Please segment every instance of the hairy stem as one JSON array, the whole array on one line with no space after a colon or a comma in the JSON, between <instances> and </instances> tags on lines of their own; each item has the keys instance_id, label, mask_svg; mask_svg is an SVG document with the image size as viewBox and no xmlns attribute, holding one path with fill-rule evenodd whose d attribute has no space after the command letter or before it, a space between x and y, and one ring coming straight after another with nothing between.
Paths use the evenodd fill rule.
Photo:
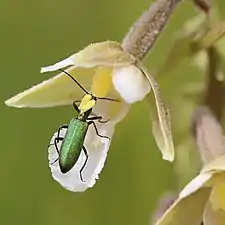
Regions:
<instances>
[{"instance_id":1,"label":"hairy stem","mask_svg":"<svg viewBox=\"0 0 225 225\"><path fill-rule=\"evenodd\" d=\"M169 17L173 12L177 4L183 0L156 0L149 8L148 10L144 12L134 24L126 35L122 42L122 47L123 45L124 50L136 57L138 60L142 60L151 48L154 43L169 19Z\"/></svg>"}]
</instances>

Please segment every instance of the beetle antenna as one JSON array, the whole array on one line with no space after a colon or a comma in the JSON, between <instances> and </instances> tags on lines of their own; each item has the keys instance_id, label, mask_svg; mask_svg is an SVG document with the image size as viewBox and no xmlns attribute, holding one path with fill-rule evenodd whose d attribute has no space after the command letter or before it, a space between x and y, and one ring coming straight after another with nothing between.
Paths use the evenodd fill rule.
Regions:
<instances>
[{"instance_id":1,"label":"beetle antenna","mask_svg":"<svg viewBox=\"0 0 225 225\"><path fill-rule=\"evenodd\" d=\"M86 94L91 94L86 90L85 89L73 76L72 76L67 72L65 70L61 69L59 69L60 71L64 73L74 81Z\"/></svg>"},{"instance_id":2,"label":"beetle antenna","mask_svg":"<svg viewBox=\"0 0 225 225\"><path fill-rule=\"evenodd\" d=\"M105 100L117 102L120 102L120 100L116 99L109 98L103 97L97 97L97 99Z\"/></svg>"},{"instance_id":3,"label":"beetle antenna","mask_svg":"<svg viewBox=\"0 0 225 225\"><path fill-rule=\"evenodd\" d=\"M90 94L77 80L66 71L62 69L59 69L59 71L63 72L65 74L73 80L86 94ZM116 102L120 102L120 100L116 99L109 98L103 97L95 97L98 99L112 101Z\"/></svg>"}]
</instances>

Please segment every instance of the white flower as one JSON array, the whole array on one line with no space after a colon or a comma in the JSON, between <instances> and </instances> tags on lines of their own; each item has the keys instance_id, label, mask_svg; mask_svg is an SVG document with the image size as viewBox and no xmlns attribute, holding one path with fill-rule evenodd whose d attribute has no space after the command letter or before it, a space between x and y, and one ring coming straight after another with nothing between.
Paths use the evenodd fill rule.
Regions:
<instances>
[{"instance_id":1,"label":"white flower","mask_svg":"<svg viewBox=\"0 0 225 225\"><path fill-rule=\"evenodd\" d=\"M50 166L53 178L68 190L76 192L80 192L84 191L88 188L93 187L104 165L110 145L111 140L114 132L116 123L122 119L126 115L129 108L126 103L121 110L118 116L106 123L100 123L96 122L99 134L109 137L111 139L102 138L96 135L95 129L91 126L89 127L84 143L84 145L88 152L88 160L86 165L82 173L83 178L85 182L82 181L80 177L80 170L84 163L86 158L82 150L81 153L74 167L70 171L65 174L60 171L58 159L54 164L53 162L58 158L58 154L56 149L53 143L58 134L58 131L54 134L50 142L49 153L49 166ZM105 102L99 100L98 104L96 108L94 108L94 113L98 116L100 111L104 117L109 118L110 112L104 109L110 109L110 104L115 104L117 103ZM67 129L62 129L60 132L60 137L64 137ZM59 150L62 143L63 142L59 142L58 148Z\"/></svg>"},{"instance_id":2,"label":"white flower","mask_svg":"<svg viewBox=\"0 0 225 225\"><path fill-rule=\"evenodd\" d=\"M163 158L172 161L174 158L174 152L168 112L164 107L160 98L157 84L151 76L149 76L143 66L138 63L134 57L124 51L119 43L111 41L92 44L75 54L51 66L43 67L40 72L47 72L54 71L68 67L64 70L77 80L96 97L109 97L119 99L121 102L111 102L102 100L98 100L96 105L93 110L95 114L101 116L110 122L103 124L97 123L100 134L106 135L112 138L115 126L126 114L129 108L129 104L142 100L149 93L151 85L155 96L158 116L158 121L154 121L154 133L158 145L163 155ZM17 95L6 101L7 106L22 107L50 107L64 105L71 105L76 100L81 99L84 94L76 84L62 72L54 77L47 80ZM79 176L79 169L84 159L82 153L75 166L66 174L61 174L57 162L51 166L53 177L63 186L69 190L74 191L83 191L87 188L93 186L104 164L109 147L110 141L99 138L93 131L91 127L86 136L84 144L89 153L89 158L84 170L84 178L86 182L81 181ZM50 162L54 161L57 156L54 145L49 148L49 153Z\"/></svg>"},{"instance_id":3,"label":"white flower","mask_svg":"<svg viewBox=\"0 0 225 225\"><path fill-rule=\"evenodd\" d=\"M64 175L60 170L59 165L59 161L53 162L58 158L58 154L56 150L54 145L49 146L49 165L51 169L53 178L59 182L62 186L68 190L77 192L84 191L88 188L92 187L95 184L96 180L104 165L110 144L110 140L103 138L99 138L95 132L93 128L89 128L84 144L88 152L89 157L87 163L82 172L83 180L85 181L81 181L80 174L80 170L83 165L86 158L83 151L82 151L76 163L72 169ZM98 129L101 134L111 137L114 131L114 124L110 122L106 125ZM64 137L65 135L66 129L62 129L59 136ZM57 131L51 139L51 143L54 143L54 140L59 132ZM59 150L62 143L63 142L59 142L58 148Z\"/></svg>"}]
</instances>

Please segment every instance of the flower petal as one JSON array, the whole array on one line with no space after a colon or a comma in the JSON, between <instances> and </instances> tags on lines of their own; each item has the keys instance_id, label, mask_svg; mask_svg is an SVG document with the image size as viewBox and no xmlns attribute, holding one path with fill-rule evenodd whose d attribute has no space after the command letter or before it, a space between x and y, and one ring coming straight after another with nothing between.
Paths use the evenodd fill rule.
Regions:
<instances>
[{"instance_id":1,"label":"flower petal","mask_svg":"<svg viewBox=\"0 0 225 225\"><path fill-rule=\"evenodd\" d=\"M149 93L150 89L150 87L145 77L139 68L133 65L128 65L130 66L126 66L118 68L114 68L113 73L113 83L115 88L119 93L124 100L128 103L132 103L143 100L144 97Z\"/></svg>"},{"instance_id":2,"label":"flower petal","mask_svg":"<svg viewBox=\"0 0 225 225\"><path fill-rule=\"evenodd\" d=\"M179 198L184 198L192 194L201 188L207 183L205 182L208 182L212 176L212 174L210 173L201 173L196 177L189 183L187 185L180 193L179 196Z\"/></svg>"},{"instance_id":3,"label":"flower petal","mask_svg":"<svg viewBox=\"0 0 225 225\"><path fill-rule=\"evenodd\" d=\"M212 161L212 160L216 158L220 155L224 153L225 149L225 140L223 134L223 132L221 126L209 108L201 106L197 108L193 114L192 125L194 133L194 137L195 137L199 152L201 156L203 163L205 164Z\"/></svg>"},{"instance_id":4,"label":"flower petal","mask_svg":"<svg viewBox=\"0 0 225 225\"><path fill-rule=\"evenodd\" d=\"M204 211L203 217L203 221L204 225L224 225L225 223L225 212L222 210L215 211L212 209L212 205L209 203L207 203Z\"/></svg>"},{"instance_id":5,"label":"flower petal","mask_svg":"<svg viewBox=\"0 0 225 225\"><path fill-rule=\"evenodd\" d=\"M161 197L160 198L155 211L153 213L150 224L155 224L164 214L168 209L177 199L177 193L171 192L167 192Z\"/></svg>"},{"instance_id":6,"label":"flower petal","mask_svg":"<svg viewBox=\"0 0 225 225\"><path fill-rule=\"evenodd\" d=\"M60 73L60 74L54 77L44 81L41 83L16 95L9 99L5 103L6 105L20 108L25 107L49 107L72 104L73 100L78 100L84 95L81 89L68 77L64 73ZM77 79L82 85L85 84L89 86L92 79L91 75L94 75L94 70L89 70L78 68L72 67L66 71Z\"/></svg>"},{"instance_id":7,"label":"flower petal","mask_svg":"<svg viewBox=\"0 0 225 225\"><path fill-rule=\"evenodd\" d=\"M215 211L221 210L222 209L225 213L225 183L224 179L225 177L224 172L222 176L220 176L220 180L218 175L217 177L217 181L213 184L212 189L210 196L210 202L212 205L212 209Z\"/></svg>"},{"instance_id":8,"label":"flower petal","mask_svg":"<svg viewBox=\"0 0 225 225\"><path fill-rule=\"evenodd\" d=\"M221 172L225 171L225 154L223 154L219 156L214 160L210 162L205 165L204 166L202 170L202 172Z\"/></svg>"},{"instance_id":9,"label":"flower petal","mask_svg":"<svg viewBox=\"0 0 225 225\"><path fill-rule=\"evenodd\" d=\"M147 73L143 66L139 65L138 66L146 77L153 91L154 96L157 110L158 118L157 120L153 121L153 133L157 144L163 156L163 159L170 161L174 161L174 148L172 135L170 121L170 115L169 110L165 107L160 95L159 88L159 87L153 76Z\"/></svg>"},{"instance_id":10,"label":"flower petal","mask_svg":"<svg viewBox=\"0 0 225 225\"><path fill-rule=\"evenodd\" d=\"M84 163L86 157L82 150L78 160L74 166L69 172L65 174L61 173L58 161L52 164L58 157L58 154L56 150L54 145L49 146L49 166L50 166L53 178L58 182L66 189L70 191L77 192L82 192L89 188L94 186L96 180L104 165L107 156L107 152L109 149L110 144L110 140L103 138L98 137L93 127L90 127L86 136L84 144L88 152L89 157L86 165L82 173L85 182L82 182L80 178L80 170ZM113 134L114 130L115 123L111 122L107 122L109 123L103 124L97 123L99 133L102 135L105 135L111 138ZM60 133L60 137L64 137L67 129L63 129ZM50 143L54 143L54 140L57 135L57 131L53 136ZM62 142L57 145L59 150Z\"/></svg>"},{"instance_id":11,"label":"flower petal","mask_svg":"<svg viewBox=\"0 0 225 225\"><path fill-rule=\"evenodd\" d=\"M51 66L43 67L40 72L54 71L71 65L82 68L91 68L99 66L117 67L129 65L129 64L133 64L135 61L134 57L124 51L120 43L113 41L106 41L104 42L94 43L89 45L85 48L77 53L71 56L66 59Z\"/></svg>"},{"instance_id":12,"label":"flower petal","mask_svg":"<svg viewBox=\"0 0 225 225\"><path fill-rule=\"evenodd\" d=\"M91 87L91 92L94 96L101 97L105 97L111 89L112 87L112 68L102 66L97 68L93 78L93 81Z\"/></svg>"},{"instance_id":13,"label":"flower petal","mask_svg":"<svg viewBox=\"0 0 225 225\"><path fill-rule=\"evenodd\" d=\"M97 105L93 110L93 114L94 112L95 114L103 117L105 121L106 120L109 120L114 123L118 123L119 122L127 115L129 108L129 104L126 103L121 100L121 102L115 102L103 100L98 100ZM119 98L115 97L113 98L117 99Z\"/></svg>"},{"instance_id":14,"label":"flower petal","mask_svg":"<svg viewBox=\"0 0 225 225\"><path fill-rule=\"evenodd\" d=\"M53 65L45 67L42 67L40 72L42 73L46 72L55 71L69 66L73 66L74 64L73 60L73 56L71 56Z\"/></svg>"},{"instance_id":15,"label":"flower petal","mask_svg":"<svg viewBox=\"0 0 225 225\"><path fill-rule=\"evenodd\" d=\"M205 188L200 190L185 198L179 199L171 206L156 224L157 225L191 225L197 225L201 224L202 218L202 216L206 202L207 202L210 191L208 188Z\"/></svg>"}]
</instances>

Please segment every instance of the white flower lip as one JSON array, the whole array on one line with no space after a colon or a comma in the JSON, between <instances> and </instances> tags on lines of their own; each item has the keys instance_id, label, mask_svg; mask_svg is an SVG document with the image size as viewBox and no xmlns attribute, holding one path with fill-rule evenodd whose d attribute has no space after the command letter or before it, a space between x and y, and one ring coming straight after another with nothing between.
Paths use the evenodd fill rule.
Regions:
<instances>
[{"instance_id":1,"label":"white flower lip","mask_svg":"<svg viewBox=\"0 0 225 225\"><path fill-rule=\"evenodd\" d=\"M114 68L113 73L113 78L112 76L114 86L115 88L124 100L128 103L132 103L143 100L144 97L149 93L150 89L149 83L148 82L144 75L139 68L134 65L130 65L128 66L121 67L117 68Z\"/></svg>"},{"instance_id":2,"label":"white flower lip","mask_svg":"<svg viewBox=\"0 0 225 225\"><path fill-rule=\"evenodd\" d=\"M51 145L48 150L49 154L48 159L49 157L49 164L52 174L53 178L62 186L66 189L73 192L82 192L91 187L93 187L96 181L99 177L98 176L104 166L105 161L106 159L110 144L110 140L103 138L98 137L94 129L90 127L86 136L84 144L88 152L89 157L86 165L82 173L83 178L85 182L81 181L80 176L80 170L84 163L86 157L82 150L77 162L71 170L65 174L61 173L59 166L59 162L52 163L58 158L58 154L56 150L54 145ZM98 124L98 130L100 134L105 135L111 138L113 134L115 125L113 122L109 122L105 124ZM64 137L67 129L62 129L60 132L60 137ZM50 143L54 143L54 140L57 135L57 131L53 136ZM59 142L58 148L59 150L62 143L63 142Z\"/></svg>"},{"instance_id":3,"label":"white flower lip","mask_svg":"<svg viewBox=\"0 0 225 225\"><path fill-rule=\"evenodd\" d=\"M72 169L68 173L64 174L60 171L58 160L52 164L58 157L58 154L56 150L54 145L51 145L48 150L49 165L52 173L53 178L62 186L66 189L73 192L82 192L86 190L91 187L93 187L99 177L99 175L103 168L107 155L110 145L111 140L114 132L115 126L127 113L130 105L123 103L122 105L118 105L119 103L112 103L108 101L101 101L100 99L95 108L93 108L93 112L97 115L101 115L105 118L110 118L110 121L106 123L101 123L96 122L97 127L100 134L104 135L109 137L111 139L102 138L98 137L93 127L90 126L85 139L84 144L88 152L89 157L86 165L82 173L83 178L85 182L82 182L80 178L80 170L83 165L86 158L82 150L78 160ZM111 118L110 105L115 104L119 107L119 112L116 117ZM64 137L67 129L62 129L60 132L60 137ZM51 139L50 144L54 143L54 140L57 135L58 130ZM59 142L58 148L59 150L62 143L63 142Z\"/></svg>"}]
</instances>

